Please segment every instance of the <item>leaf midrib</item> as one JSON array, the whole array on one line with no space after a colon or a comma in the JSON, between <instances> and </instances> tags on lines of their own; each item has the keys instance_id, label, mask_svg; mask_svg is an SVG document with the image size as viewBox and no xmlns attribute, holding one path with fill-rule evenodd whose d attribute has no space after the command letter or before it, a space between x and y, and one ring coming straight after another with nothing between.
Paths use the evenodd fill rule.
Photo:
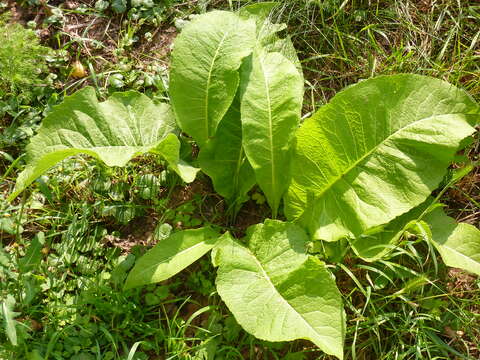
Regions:
<instances>
[{"instance_id":1,"label":"leaf midrib","mask_svg":"<svg viewBox=\"0 0 480 360\"><path fill-rule=\"evenodd\" d=\"M215 51L214 57L213 57L208 74L206 87L205 98L205 106L204 123L206 131L206 142L210 137L210 131L208 111L209 107L209 96L210 84L213 71L213 67L219 54L219 50L223 45L223 43L228 35L229 35L229 31L227 31L223 36L218 45Z\"/></svg>"},{"instance_id":2,"label":"leaf midrib","mask_svg":"<svg viewBox=\"0 0 480 360\"><path fill-rule=\"evenodd\" d=\"M271 163L271 181L274 204L272 205L274 218L277 210L276 207L276 197L277 199L276 192L277 194L276 188L275 165L274 153L273 144L273 134L272 130L273 126L272 121L272 117L271 100L269 88L269 84L265 69L264 70L263 58L259 55L259 61L262 72L264 79L265 92L266 92L267 105L269 133L269 142L271 158L270 165Z\"/></svg>"}]
</instances>

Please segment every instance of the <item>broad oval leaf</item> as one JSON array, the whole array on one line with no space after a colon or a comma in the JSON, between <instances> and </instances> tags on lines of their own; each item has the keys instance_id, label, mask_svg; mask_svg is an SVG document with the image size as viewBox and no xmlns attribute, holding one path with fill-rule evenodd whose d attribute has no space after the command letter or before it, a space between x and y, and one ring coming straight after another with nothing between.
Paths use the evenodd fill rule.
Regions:
<instances>
[{"instance_id":1,"label":"broad oval leaf","mask_svg":"<svg viewBox=\"0 0 480 360\"><path fill-rule=\"evenodd\" d=\"M437 208L426 216L425 220L430 227L431 233L431 240L433 244L439 252L446 265L466 270L480 276L480 230L474 226L466 223L458 223L452 218L446 215L441 208Z\"/></svg>"},{"instance_id":2,"label":"broad oval leaf","mask_svg":"<svg viewBox=\"0 0 480 360\"><path fill-rule=\"evenodd\" d=\"M310 340L326 353L343 358L343 344L345 333L345 320L341 296L330 273L320 261L306 254L306 246L309 239L304 231L294 224L268 220L263 224L257 225L249 229L248 248L231 239L224 239L216 248L213 260L214 264L219 265L216 282L218 292L239 323L244 329L258 338L270 341L288 341L296 339L305 339Z\"/></svg>"},{"instance_id":3,"label":"broad oval leaf","mask_svg":"<svg viewBox=\"0 0 480 360\"><path fill-rule=\"evenodd\" d=\"M479 119L479 106L463 91L443 81L421 76L405 75L384 76L361 82L337 94L331 101L305 122L297 133L297 145L292 164L292 181L285 200L287 217L305 226L314 238L332 241L347 237L355 237L374 227L385 224L423 202L439 184L462 141L474 132L473 124Z\"/></svg>"},{"instance_id":4,"label":"broad oval leaf","mask_svg":"<svg viewBox=\"0 0 480 360\"><path fill-rule=\"evenodd\" d=\"M263 48L257 48L250 59L242 67L241 111L243 144L247 157L255 172L256 180L266 197L275 217L282 197L288 186L291 150L293 135L299 124L303 95L303 80L293 63L279 53L267 53Z\"/></svg>"},{"instance_id":5,"label":"broad oval leaf","mask_svg":"<svg viewBox=\"0 0 480 360\"><path fill-rule=\"evenodd\" d=\"M17 179L16 186L9 200L14 198L38 177L59 162L70 156L78 154L87 154L102 160L107 166L123 166L133 157L153 150L158 147L165 138L168 143L175 142L172 132L175 128L175 123L170 107L166 104L156 104L146 96L134 91L113 94L106 102L98 102L94 88L87 87L66 98L63 102L54 108L50 114L44 119L37 135L32 138L30 143L27 147L27 166ZM196 171L190 167L180 168L178 163L171 163L175 170L186 180L192 180L192 173ZM163 151L162 155L166 155L167 160L179 160L178 155L167 153ZM161 147L154 152L161 153Z\"/></svg>"},{"instance_id":6,"label":"broad oval leaf","mask_svg":"<svg viewBox=\"0 0 480 360\"><path fill-rule=\"evenodd\" d=\"M128 289L162 281L167 279L178 273L210 251L219 239L220 235L215 231L208 227L203 228L191 229L177 232L162 240L138 260L128 276L124 288Z\"/></svg>"},{"instance_id":7,"label":"broad oval leaf","mask_svg":"<svg viewBox=\"0 0 480 360\"><path fill-rule=\"evenodd\" d=\"M236 207L246 200L246 195L255 183L255 175L251 166L246 157L242 144L242 128L240 116L240 104L238 100L235 100L222 121L219 126L216 134L200 151L198 158L201 169L211 178L216 191Z\"/></svg>"},{"instance_id":8,"label":"broad oval leaf","mask_svg":"<svg viewBox=\"0 0 480 360\"><path fill-rule=\"evenodd\" d=\"M175 41L170 70L170 98L179 124L182 130L194 138L200 148L214 135L220 122L229 108L237 91L239 80L238 70L244 57L250 54L255 43L255 34L256 26L254 20L244 19L233 13L222 11L215 11L198 16L186 26Z\"/></svg>"}]
</instances>

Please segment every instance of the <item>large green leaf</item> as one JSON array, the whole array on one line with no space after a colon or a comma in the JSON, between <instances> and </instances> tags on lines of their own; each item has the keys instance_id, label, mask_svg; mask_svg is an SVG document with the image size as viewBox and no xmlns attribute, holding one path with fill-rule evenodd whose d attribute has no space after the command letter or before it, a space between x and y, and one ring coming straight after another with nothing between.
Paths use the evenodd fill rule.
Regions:
<instances>
[{"instance_id":1,"label":"large green leaf","mask_svg":"<svg viewBox=\"0 0 480 360\"><path fill-rule=\"evenodd\" d=\"M258 338L270 341L287 341L297 339L308 339L327 353L343 358L343 344L345 333L345 320L341 296L330 273L320 261L306 254L306 247L309 239L304 231L294 224L268 220L264 224L256 225L248 230L248 249L232 239L225 238L215 249L213 256L213 263L219 266L216 283L218 292L239 323L244 329Z\"/></svg>"},{"instance_id":2,"label":"large green leaf","mask_svg":"<svg viewBox=\"0 0 480 360\"><path fill-rule=\"evenodd\" d=\"M331 101L305 122L297 133L297 145L292 168L293 177L286 199L286 213L288 218L304 225L315 238L332 241L345 237L355 237L374 227L385 224L423 202L440 183L462 140L474 132L473 124L478 121L479 113L478 105L463 91L443 81L416 75L396 75L379 77L361 82L337 94Z\"/></svg>"},{"instance_id":3,"label":"large green leaf","mask_svg":"<svg viewBox=\"0 0 480 360\"><path fill-rule=\"evenodd\" d=\"M222 11L214 11L197 17L185 27L175 41L172 56L170 76L170 96L179 125L183 130L195 139L200 148L214 135L220 122L229 108L237 91L239 80L238 70L244 57L250 54L255 43L255 21L250 19L244 19L233 13Z\"/></svg>"},{"instance_id":4,"label":"large green leaf","mask_svg":"<svg viewBox=\"0 0 480 360\"><path fill-rule=\"evenodd\" d=\"M211 177L216 191L227 199L230 204L234 204L236 209L241 203L247 199L245 195L252 188L256 181L252 168L246 157L242 142L242 127L240 119L240 100L237 96L219 125L216 134L204 145L199 154L199 163L203 171ZM244 7L239 11L239 15L245 18L255 20L257 28L257 43L268 46L268 52L276 52L285 53L289 59L298 66L299 62L290 39L280 39L276 36L276 32L284 28L284 25L272 24L268 19L270 13L277 3L258 3Z\"/></svg>"},{"instance_id":5,"label":"large green leaf","mask_svg":"<svg viewBox=\"0 0 480 360\"><path fill-rule=\"evenodd\" d=\"M166 104L155 104L146 96L134 91L113 94L107 101L99 103L93 88L87 87L64 99L60 105L56 106L53 110L43 121L37 135L33 137L27 148L27 166L19 176L14 191L8 199L14 198L38 177L60 161L70 156L83 153L101 159L107 166L124 166L132 157L154 150L161 153L169 160L175 159L179 161L178 154L170 154L165 152L170 146L160 147L161 141L168 138L168 143L175 142L172 132L175 127L174 119L170 107ZM195 170L188 166L181 167L179 163L172 163L173 168L187 181L193 181Z\"/></svg>"},{"instance_id":6,"label":"large green leaf","mask_svg":"<svg viewBox=\"0 0 480 360\"><path fill-rule=\"evenodd\" d=\"M431 232L431 239L433 244L439 252L444 262L449 266L464 269L480 276L480 230L474 226L466 223L458 223L452 218L446 215L441 208L437 208L425 217L425 221L429 224Z\"/></svg>"},{"instance_id":7,"label":"large green leaf","mask_svg":"<svg viewBox=\"0 0 480 360\"><path fill-rule=\"evenodd\" d=\"M201 149L198 158L200 167L212 180L216 192L223 196L231 203L235 203L237 206L245 200L246 194L255 184L255 176L253 170L246 157L242 144L242 129L240 117L240 105L237 99L228 111L218 128L216 135Z\"/></svg>"},{"instance_id":8,"label":"large green leaf","mask_svg":"<svg viewBox=\"0 0 480 360\"><path fill-rule=\"evenodd\" d=\"M168 279L188 266L210 251L219 239L220 235L215 231L208 227L203 228L191 229L177 232L162 240L138 260L128 276L125 285L125 289L131 288L158 282Z\"/></svg>"},{"instance_id":9,"label":"large green leaf","mask_svg":"<svg viewBox=\"0 0 480 360\"><path fill-rule=\"evenodd\" d=\"M349 240L356 254L365 260L371 262L375 261L385 256L395 248L405 232L408 231L413 233L424 232L425 229L422 220L424 216L438 207L443 206L436 201L441 197L442 191L436 199L429 197L425 202L406 213L396 218L386 225L376 228L370 229L364 234L354 239ZM473 166L469 164L463 167L451 170L449 176L444 180L448 180L442 189L446 190L473 170Z\"/></svg>"},{"instance_id":10,"label":"large green leaf","mask_svg":"<svg viewBox=\"0 0 480 360\"><path fill-rule=\"evenodd\" d=\"M255 172L257 182L265 194L275 217L282 197L288 186L292 138L299 123L303 96L303 81L294 64L285 57L279 53L268 53L261 48L257 48L251 57L242 67L241 112L243 140L243 144L247 157Z\"/></svg>"}]
</instances>

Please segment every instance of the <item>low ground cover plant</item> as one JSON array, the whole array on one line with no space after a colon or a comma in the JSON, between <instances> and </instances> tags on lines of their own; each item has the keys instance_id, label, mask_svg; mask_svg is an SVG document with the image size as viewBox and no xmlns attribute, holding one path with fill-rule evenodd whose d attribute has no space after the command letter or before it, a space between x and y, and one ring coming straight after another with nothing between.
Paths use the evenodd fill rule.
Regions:
<instances>
[{"instance_id":1,"label":"low ground cover plant","mask_svg":"<svg viewBox=\"0 0 480 360\"><path fill-rule=\"evenodd\" d=\"M9 13L5 13L0 15L1 44L0 49L0 96L3 97L7 95L28 96L34 86L40 83L39 75L46 70L46 63L45 56L49 53L49 49L41 45L37 36L33 30L25 28L19 24L10 23Z\"/></svg>"},{"instance_id":2,"label":"low ground cover plant","mask_svg":"<svg viewBox=\"0 0 480 360\"><path fill-rule=\"evenodd\" d=\"M310 340L325 352L342 359L346 322L340 293L328 265L329 256L320 257L321 249L332 248L339 252L338 260L350 249L366 261L375 261L387 256L407 231L435 247L447 265L462 268L480 276L480 231L472 225L457 223L446 215L438 202L440 196L430 197L444 180L449 166L474 132L480 117L480 107L466 92L440 80L422 76L404 74L367 79L343 90L313 115L302 122L303 77L298 59L283 24L272 24L268 16L274 4L264 3L246 7L236 13L217 11L198 16L184 28L175 41L170 70L170 98L172 106L155 103L136 92L118 93L98 104L94 90L87 88L69 97L51 112L27 149L28 165L19 177L10 199L14 198L47 169L69 156L80 153L94 156L110 166L124 166L132 157L148 152L159 155L187 182L193 181L199 168L210 177L216 191L226 199L233 217L256 184L262 190L272 211L272 218L250 227L243 239L236 239L228 232L221 234L214 227L205 227L174 232L138 260L124 284L127 289L168 279L211 251L212 262L218 268L216 283L218 293L244 329L259 338L271 341ZM180 145L175 124L196 141L199 151L196 166L189 165L180 159ZM467 165L448 182L460 179L471 168Z\"/></svg>"},{"instance_id":3,"label":"low ground cover plant","mask_svg":"<svg viewBox=\"0 0 480 360\"><path fill-rule=\"evenodd\" d=\"M20 143L33 134L41 119L41 111L35 108L34 104L42 101L47 102L52 101L53 89L46 89L46 84L51 84L53 74L47 74L47 59L52 53L51 49L40 44L40 39L33 30L12 21L10 12L1 13L0 7L0 144L0 148L5 151L15 143ZM12 154L5 155L1 157L16 157Z\"/></svg>"}]
</instances>

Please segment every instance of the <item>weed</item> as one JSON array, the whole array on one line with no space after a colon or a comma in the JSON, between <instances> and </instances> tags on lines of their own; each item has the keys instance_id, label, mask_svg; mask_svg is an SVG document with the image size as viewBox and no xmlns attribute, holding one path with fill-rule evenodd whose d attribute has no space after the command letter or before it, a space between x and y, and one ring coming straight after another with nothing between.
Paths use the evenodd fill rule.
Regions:
<instances>
[{"instance_id":1,"label":"weed","mask_svg":"<svg viewBox=\"0 0 480 360\"><path fill-rule=\"evenodd\" d=\"M9 95L20 95L28 99L33 96L33 86L40 84L40 78L46 69L46 61L45 56L49 53L49 49L40 45L39 40L33 30L27 29L18 24L13 24L9 22L8 13L4 13L0 18L0 89L0 98L5 98Z\"/></svg>"}]
</instances>

